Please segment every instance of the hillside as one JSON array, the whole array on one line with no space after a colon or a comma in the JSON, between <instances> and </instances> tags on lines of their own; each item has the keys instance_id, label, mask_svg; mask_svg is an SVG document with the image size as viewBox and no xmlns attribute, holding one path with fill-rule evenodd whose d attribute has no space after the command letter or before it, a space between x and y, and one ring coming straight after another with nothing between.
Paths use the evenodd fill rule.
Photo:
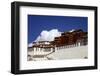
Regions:
<instances>
[{"instance_id":1,"label":"hillside","mask_svg":"<svg viewBox=\"0 0 100 76\"><path fill-rule=\"evenodd\" d=\"M88 47L86 46L80 46L71 48L63 49L58 50L51 54L46 57L48 57L56 60L61 59L83 59L88 57Z\"/></svg>"},{"instance_id":2,"label":"hillside","mask_svg":"<svg viewBox=\"0 0 100 76\"><path fill-rule=\"evenodd\" d=\"M56 60L69 59L84 59L88 58L88 46L76 46L78 47L67 48L63 49L63 48L58 50L56 49L55 48L55 52L50 52L52 53L47 52L43 52L37 51L35 52L31 51L33 52L28 52L28 54L32 57L28 57L28 60L38 61L39 59L39 61L46 60ZM38 55L39 53L41 55ZM49 53L48 55L46 54ZM33 55L35 54L36 56ZM36 55L36 54L37 54L37 55Z\"/></svg>"}]
</instances>

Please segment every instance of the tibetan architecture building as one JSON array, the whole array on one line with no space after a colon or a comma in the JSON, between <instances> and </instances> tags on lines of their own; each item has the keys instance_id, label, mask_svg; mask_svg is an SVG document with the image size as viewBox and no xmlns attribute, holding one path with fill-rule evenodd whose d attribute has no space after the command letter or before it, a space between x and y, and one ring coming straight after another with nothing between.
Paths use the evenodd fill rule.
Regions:
<instances>
[{"instance_id":1,"label":"tibetan architecture building","mask_svg":"<svg viewBox=\"0 0 100 76\"><path fill-rule=\"evenodd\" d=\"M51 42L51 44L57 46L57 47L61 46L74 45L87 45L88 39L87 32L83 32L83 30L79 29L80 30L75 30L71 32L65 32L60 35L62 36L56 37L55 37L54 41Z\"/></svg>"},{"instance_id":2,"label":"tibetan architecture building","mask_svg":"<svg viewBox=\"0 0 100 76\"><path fill-rule=\"evenodd\" d=\"M45 41L33 42L33 46L32 47L28 47L29 55L30 56L42 56L47 55L56 51L57 48L66 47L67 49L67 45L69 49L70 48L74 46L75 47L80 46L87 45L88 39L88 33L83 31L84 30L78 29L80 30L76 30L69 32L64 32L60 35L62 36L56 37L55 36L54 41ZM31 53L32 52L34 53Z\"/></svg>"}]
</instances>

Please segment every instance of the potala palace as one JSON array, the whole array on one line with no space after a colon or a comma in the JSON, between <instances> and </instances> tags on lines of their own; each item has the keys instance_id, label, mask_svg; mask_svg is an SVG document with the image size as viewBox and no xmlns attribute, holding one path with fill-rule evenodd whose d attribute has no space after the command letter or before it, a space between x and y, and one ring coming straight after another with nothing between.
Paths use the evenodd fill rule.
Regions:
<instances>
[{"instance_id":1,"label":"potala palace","mask_svg":"<svg viewBox=\"0 0 100 76\"><path fill-rule=\"evenodd\" d=\"M82 29L77 29L79 30L74 30L69 32L65 32L61 33L61 36L57 37L54 38L54 41L43 41L33 42L31 47L28 47L28 61L35 60L33 61L42 60L51 60L66 59L87 59L88 57L88 45L87 47L88 41L88 33L83 31Z\"/></svg>"}]
</instances>

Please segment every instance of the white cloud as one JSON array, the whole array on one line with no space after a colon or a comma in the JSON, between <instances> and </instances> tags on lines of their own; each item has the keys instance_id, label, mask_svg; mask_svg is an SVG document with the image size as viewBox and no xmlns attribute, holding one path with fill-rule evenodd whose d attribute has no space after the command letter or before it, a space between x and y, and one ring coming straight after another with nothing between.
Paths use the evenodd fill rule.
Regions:
<instances>
[{"instance_id":1,"label":"white cloud","mask_svg":"<svg viewBox=\"0 0 100 76\"><path fill-rule=\"evenodd\" d=\"M59 31L57 30L59 29L53 29L49 31L45 30L42 31L35 41L35 42L42 41L53 41L55 37L61 36L61 32Z\"/></svg>"},{"instance_id":2,"label":"white cloud","mask_svg":"<svg viewBox=\"0 0 100 76\"><path fill-rule=\"evenodd\" d=\"M28 47L32 47L33 45L33 43L29 43L28 46Z\"/></svg>"},{"instance_id":3,"label":"white cloud","mask_svg":"<svg viewBox=\"0 0 100 76\"><path fill-rule=\"evenodd\" d=\"M76 30L74 29L73 29L68 32L72 32Z\"/></svg>"}]
</instances>

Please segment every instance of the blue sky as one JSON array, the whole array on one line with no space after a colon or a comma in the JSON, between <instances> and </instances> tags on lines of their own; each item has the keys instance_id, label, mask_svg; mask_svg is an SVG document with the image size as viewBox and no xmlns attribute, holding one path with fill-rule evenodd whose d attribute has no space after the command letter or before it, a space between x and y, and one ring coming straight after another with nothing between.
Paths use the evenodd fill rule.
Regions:
<instances>
[{"instance_id":1,"label":"blue sky","mask_svg":"<svg viewBox=\"0 0 100 76\"><path fill-rule=\"evenodd\" d=\"M88 30L87 26L88 28L88 18L86 17L75 17L71 16L73 17L69 16L50 16L36 15L28 15L28 43L30 43L34 41L40 34L43 30L47 30L48 31L52 29L57 29L62 32L71 31L69 30L76 29L82 29L83 31L87 31Z\"/></svg>"}]
</instances>

